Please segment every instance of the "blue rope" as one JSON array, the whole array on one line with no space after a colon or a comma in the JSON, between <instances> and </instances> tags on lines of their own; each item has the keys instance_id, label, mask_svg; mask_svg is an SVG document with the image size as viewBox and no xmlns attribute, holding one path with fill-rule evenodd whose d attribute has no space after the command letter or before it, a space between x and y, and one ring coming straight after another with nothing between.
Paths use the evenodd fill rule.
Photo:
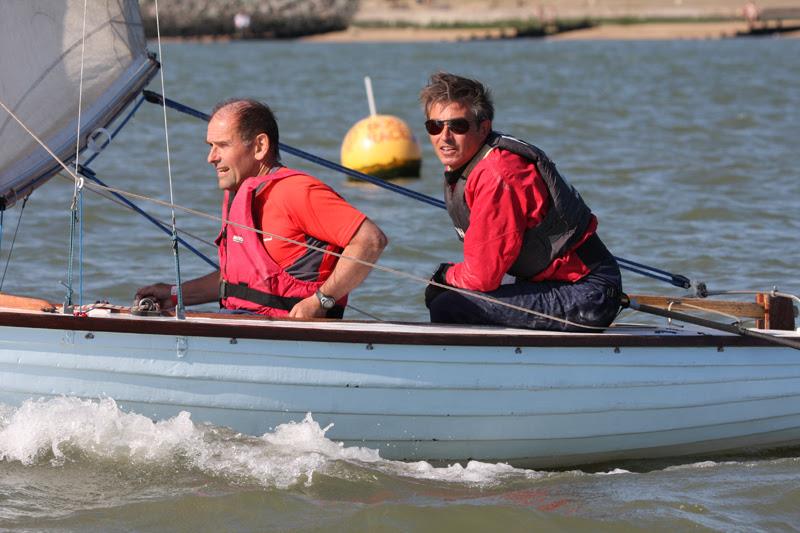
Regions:
<instances>
[{"instance_id":1,"label":"blue rope","mask_svg":"<svg viewBox=\"0 0 800 533\"><path fill-rule=\"evenodd\" d=\"M117 126L110 134L109 144L121 130L129 121L140 107L145 100L142 98L138 98L135 103L127 114L120 122ZM88 158L82 165L87 166L100 154L100 151L97 151Z\"/></svg>"},{"instance_id":2,"label":"blue rope","mask_svg":"<svg viewBox=\"0 0 800 533\"><path fill-rule=\"evenodd\" d=\"M77 220L77 212L73 201L73 205L70 211L70 236L67 273L67 280L65 284L66 290L63 307L63 313L67 314L72 306L73 288L72 290L73 272L75 235L75 231ZM74 196L72 200L76 200Z\"/></svg>"},{"instance_id":3,"label":"blue rope","mask_svg":"<svg viewBox=\"0 0 800 533\"><path fill-rule=\"evenodd\" d=\"M368 182L389 190L443 209L447 208L444 202L435 198L426 195L348 168L301 150L279 143L279 149L296 156L310 161L332 170L338 171L356 179ZM678 275L622 258L615 257L621 268L686 289L691 288L691 280L683 275ZM165 99L161 95L144 89L143 95L148 102L160 105L165 105L178 111L206 121L211 120L209 115L173 100Z\"/></svg>"},{"instance_id":4,"label":"blue rope","mask_svg":"<svg viewBox=\"0 0 800 533\"><path fill-rule=\"evenodd\" d=\"M638 263L624 258L616 257L616 259L622 268L626 268L627 270L667 282L675 286L687 289L691 287L692 283L690 279L683 275L673 274L663 270ZM645 272L646 269L651 272Z\"/></svg>"},{"instance_id":5,"label":"blue rope","mask_svg":"<svg viewBox=\"0 0 800 533\"><path fill-rule=\"evenodd\" d=\"M279 142L279 150L312 162L332 170L343 173L356 179L367 182L443 209L447 208L443 201L363 173L353 170L307 152ZM169 99L166 99L166 106L208 122L211 119L209 115ZM164 101L162 96L146 89L143 93L146 100L151 103L161 105Z\"/></svg>"},{"instance_id":6,"label":"blue rope","mask_svg":"<svg viewBox=\"0 0 800 533\"><path fill-rule=\"evenodd\" d=\"M79 271L79 295L78 300L79 308L83 306L83 290L84 286L83 252L84 235L83 230L83 191L81 187L79 191L78 206L78 216L79 228L78 230L79 246L78 250L79 254L79 263L78 267Z\"/></svg>"},{"instance_id":7,"label":"blue rope","mask_svg":"<svg viewBox=\"0 0 800 533\"><path fill-rule=\"evenodd\" d=\"M161 230L168 235L172 236L172 230L125 197L113 191L108 191L115 197L137 213L142 216ZM179 243L215 269L219 269L219 266L212 260L183 239L179 237L177 239ZM91 169L82 166L78 168L80 174L104 187L108 186L100 179L96 175Z\"/></svg>"},{"instance_id":8,"label":"blue rope","mask_svg":"<svg viewBox=\"0 0 800 533\"><path fill-rule=\"evenodd\" d=\"M160 229L168 235L172 236L172 231L152 216L125 197L115 192L110 192L113 196ZM145 101L145 97L140 97L110 134L110 141L112 141L138 110ZM101 153L98 151L88 158L82 166L79 166L79 173L85 177L104 187L108 187L106 183L99 179L94 171L88 168L89 164ZM215 269L220 268L215 262L183 239L178 236L178 242L208 264Z\"/></svg>"},{"instance_id":9,"label":"blue rope","mask_svg":"<svg viewBox=\"0 0 800 533\"><path fill-rule=\"evenodd\" d=\"M171 236L172 247L173 251L176 276L177 295L176 310L176 318L181 319L185 319L185 310L183 300L183 294L181 288L181 274L179 258L179 252L177 230L175 223L175 218L173 215L173 220Z\"/></svg>"}]
</instances>

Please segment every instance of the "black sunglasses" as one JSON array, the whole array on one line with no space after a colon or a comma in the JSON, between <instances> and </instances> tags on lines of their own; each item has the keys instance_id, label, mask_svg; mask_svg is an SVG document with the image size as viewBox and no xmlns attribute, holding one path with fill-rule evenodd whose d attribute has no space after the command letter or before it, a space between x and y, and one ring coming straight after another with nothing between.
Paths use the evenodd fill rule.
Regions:
<instances>
[{"instance_id":1,"label":"black sunglasses","mask_svg":"<svg viewBox=\"0 0 800 533\"><path fill-rule=\"evenodd\" d=\"M459 134L464 134L468 132L470 128L470 122L465 118L454 118L456 119L442 120L434 120L432 119L426 120L424 124L429 135L437 135L441 133L446 125L452 133Z\"/></svg>"}]
</instances>

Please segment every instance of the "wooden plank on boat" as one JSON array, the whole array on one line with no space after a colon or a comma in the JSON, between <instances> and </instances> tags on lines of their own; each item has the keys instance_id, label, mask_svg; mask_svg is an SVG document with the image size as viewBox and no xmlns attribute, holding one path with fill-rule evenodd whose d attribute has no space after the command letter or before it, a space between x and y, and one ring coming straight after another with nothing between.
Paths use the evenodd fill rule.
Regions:
<instances>
[{"instance_id":1,"label":"wooden plank on boat","mask_svg":"<svg viewBox=\"0 0 800 533\"><path fill-rule=\"evenodd\" d=\"M0 293L0 307L29 310L33 311L54 312L56 308L56 305L45 300L41 299L12 295L4 293Z\"/></svg>"},{"instance_id":2,"label":"wooden plank on boat","mask_svg":"<svg viewBox=\"0 0 800 533\"><path fill-rule=\"evenodd\" d=\"M703 298L681 298L652 295L632 295L628 298L635 299L640 303L651 306L675 311L688 312L706 311L722 313L738 317L764 319L765 313L764 305L759 303L719 300L711 300Z\"/></svg>"}]
</instances>

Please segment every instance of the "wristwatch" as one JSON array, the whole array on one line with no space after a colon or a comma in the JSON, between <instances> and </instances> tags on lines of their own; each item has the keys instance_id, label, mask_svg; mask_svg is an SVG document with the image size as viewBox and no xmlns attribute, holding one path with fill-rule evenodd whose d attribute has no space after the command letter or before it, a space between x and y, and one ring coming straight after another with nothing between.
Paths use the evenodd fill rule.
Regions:
<instances>
[{"instance_id":1,"label":"wristwatch","mask_svg":"<svg viewBox=\"0 0 800 533\"><path fill-rule=\"evenodd\" d=\"M326 310L333 308L337 301L332 297L328 296L323 293L317 288L316 295L320 302L322 308Z\"/></svg>"}]
</instances>

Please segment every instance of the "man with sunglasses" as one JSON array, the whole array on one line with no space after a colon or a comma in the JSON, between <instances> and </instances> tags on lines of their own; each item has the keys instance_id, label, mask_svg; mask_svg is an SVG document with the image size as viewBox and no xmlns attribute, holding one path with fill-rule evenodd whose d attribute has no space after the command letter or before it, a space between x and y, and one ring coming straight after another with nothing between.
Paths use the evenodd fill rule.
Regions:
<instances>
[{"instance_id":1,"label":"man with sunglasses","mask_svg":"<svg viewBox=\"0 0 800 533\"><path fill-rule=\"evenodd\" d=\"M213 112L207 128L208 162L215 170L219 188L225 191L222 204L223 224L218 239L220 270L182 284L183 301L188 305L219 301L224 311L281 317L308 318L322 317L341 318L348 294L365 279L387 243L387 239L377 226L321 181L300 171L285 167L280 163L278 126L270 107L260 102L244 99L234 99L219 103ZM175 286L160 283L138 289L135 300L149 297L157 301L163 310L174 307L178 298ZM364 262L340 259L337 254Z\"/></svg>"},{"instance_id":2,"label":"man with sunglasses","mask_svg":"<svg viewBox=\"0 0 800 533\"><path fill-rule=\"evenodd\" d=\"M597 220L575 189L569 185L543 151L530 144L492 130L494 108L489 90L478 81L443 72L433 74L419 96L427 118L425 126L436 154L444 166L444 193L447 209L464 247L464 261L456 264L441 263L430 280L445 285L482 293L490 298L485 299L431 285L426 288L425 299L432 322L498 325L562 331L591 331L608 326L618 314L621 291L621 275L616 261L597 235Z\"/></svg>"}]
</instances>

